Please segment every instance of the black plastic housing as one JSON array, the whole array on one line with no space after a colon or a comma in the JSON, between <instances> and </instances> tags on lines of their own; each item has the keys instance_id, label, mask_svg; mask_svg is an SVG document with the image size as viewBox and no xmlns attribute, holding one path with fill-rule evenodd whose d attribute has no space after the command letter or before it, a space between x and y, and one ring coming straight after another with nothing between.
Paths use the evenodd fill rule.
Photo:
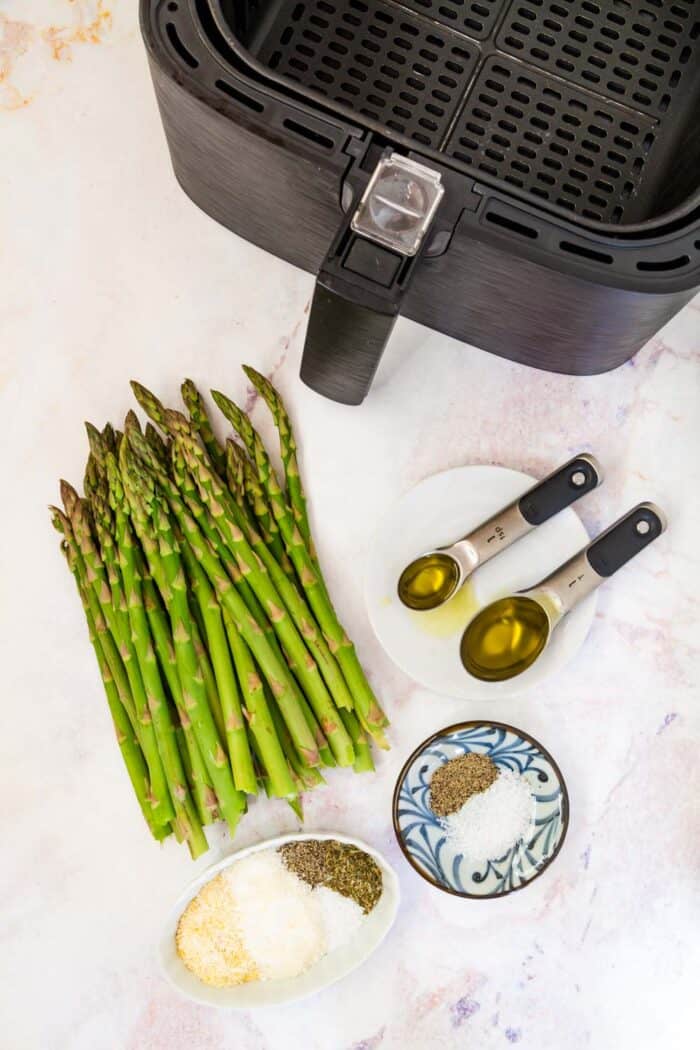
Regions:
<instances>
[{"instance_id":1,"label":"black plastic housing","mask_svg":"<svg viewBox=\"0 0 700 1050\"><path fill-rule=\"evenodd\" d=\"M449 150L472 101L470 91L496 54L491 43L476 39L463 45L474 58L470 84L440 142L428 145L390 126L264 66L266 36L282 5L220 4L218 0L141 0L141 22L157 98L177 179L191 198L207 213L248 240L313 273L318 272L383 151L393 149L441 171L448 187L445 202L451 221L435 224L400 299L401 313L435 329L526 365L571 374L593 374L615 368L629 358L690 299L700 284L700 95L700 42L685 22L683 87L672 97L670 117L647 111L639 125L668 128L653 146L659 153L646 163L650 182L637 186L628 223L607 204L601 220L537 196L529 184L518 186ZM302 370L304 381L328 396L354 405L364 397L382 350L382 338L334 348L332 313L326 314L327 340L308 342ZM489 32L494 40L511 16L511 4L493 0L498 10ZM533 74L532 84L548 91L545 74ZM588 90L575 86L566 96L580 100ZM421 23L421 16L400 9L412 25ZM698 18L693 3L683 0L689 18ZM530 106L547 105L545 95L530 98ZM649 7L680 7L648 0Z\"/></svg>"}]
</instances>

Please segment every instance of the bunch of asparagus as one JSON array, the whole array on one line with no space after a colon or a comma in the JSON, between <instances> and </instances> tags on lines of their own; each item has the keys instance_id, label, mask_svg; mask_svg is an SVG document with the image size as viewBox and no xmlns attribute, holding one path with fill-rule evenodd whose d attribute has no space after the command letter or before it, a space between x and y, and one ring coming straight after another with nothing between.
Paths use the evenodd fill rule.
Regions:
<instances>
[{"instance_id":1,"label":"bunch of asparagus","mask_svg":"<svg viewBox=\"0 0 700 1050\"><path fill-rule=\"evenodd\" d=\"M148 827L159 842L172 833L197 857L209 847L202 827L222 817L233 834L250 796L260 792L286 799L301 819L301 793L324 782L320 767L351 766L358 772L374 769L369 739L385 749L385 718L331 602L312 540L291 425L279 395L265 377L247 366L244 372L269 407L278 431L284 472L284 488L249 417L224 395L212 390L214 399L240 440L219 444L200 394L189 379L181 387L187 414L167 408L138 382L131 385L149 420L144 431L133 411L127 415L123 432L86 424L90 448L82 499L69 483L61 481L62 509L50 507L53 524L62 535L61 547L78 588L123 760Z\"/></svg>"}]
</instances>

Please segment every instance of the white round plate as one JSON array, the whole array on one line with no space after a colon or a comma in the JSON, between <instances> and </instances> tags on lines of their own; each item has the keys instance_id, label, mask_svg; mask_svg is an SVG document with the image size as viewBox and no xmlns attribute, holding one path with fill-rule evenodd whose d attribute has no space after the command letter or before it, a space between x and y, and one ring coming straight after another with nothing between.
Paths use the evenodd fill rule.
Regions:
<instances>
[{"instance_id":1,"label":"white round plate","mask_svg":"<svg viewBox=\"0 0 700 1050\"><path fill-rule=\"evenodd\" d=\"M186 997L204 1005L232 1009L244 1009L283 1004L305 998L340 980L362 964L380 945L393 925L398 910L400 895L398 879L393 869L378 852L360 840L342 834L314 832L289 834L266 840L230 855L208 868L189 884L170 910L159 943L159 954L162 971L171 984ZM383 879L382 895L354 937L346 944L325 956L306 973L295 978L253 982L233 987L219 988L206 985L185 967L176 951L175 936L179 920L188 903L206 883L234 863L255 852L276 848L288 842L310 839L338 841L356 846L371 856L381 868Z\"/></svg>"},{"instance_id":2,"label":"white round plate","mask_svg":"<svg viewBox=\"0 0 700 1050\"><path fill-rule=\"evenodd\" d=\"M404 607L397 596L397 582L404 567L421 554L459 539L530 488L537 480L526 474L502 467L477 465L453 469L427 478L399 500L380 526L370 555L364 595L372 627L386 652L409 676L435 692L460 699L487 699L522 694L562 668L582 646L595 615L596 595L591 595L571 612L556 629L547 648L533 666L516 678L496 683L483 682L470 675L461 664L459 645L464 628L476 611L489 602L535 584L589 542L587 530L572 508L566 509L476 570L463 589L441 611L417 612Z\"/></svg>"}]
</instances>

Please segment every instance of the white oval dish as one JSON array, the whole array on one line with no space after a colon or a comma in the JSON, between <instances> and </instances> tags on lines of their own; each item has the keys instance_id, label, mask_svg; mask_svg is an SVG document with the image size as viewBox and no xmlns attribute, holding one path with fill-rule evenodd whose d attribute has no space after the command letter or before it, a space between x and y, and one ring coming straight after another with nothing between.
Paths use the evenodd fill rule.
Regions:
<instances>
[{"instance_id":1,"label":"white oval dish","mask_svg":"<svg viewBox=\"0 0 700 1050\"><path fill-rule=\"evenodd\" d=\"M397 596L397 584L402 569L420 554L459 539L530 488L537 481L529 475L503 467L474 465L458 468L430 476L410 490L395 504L376 533L367 568L365 596L370 622L381 645L398 666L412 678L437 693L459 699L488 700L522 694L562 668L582 646L594 618L597 594L590 595L561 622L541 657L525 673L504 682L483 682L470 675L462 665L459 648L462 633L472 615L487 603L538 582L589 542L587 530L572 508L565 509L477 569L466 585L472 588L474 606L450 626L448 632L437 635L429 629L432 612L415 612L404 607Z\"/></svg>"},{"instance_id":2,"label":"white oval dish","mask_svg":"<svg viewBox=\"0 0 700 1050\"><path fill-rule=\"evenodd\" d=\"M159 944L159 957L163 974L177 990L190 999L205 1005L233 1009L245 1009L289 1003L309 996L335 983L364 963L383 941L394 923L400 900L399 881L393 869L378 852L360 840L342 834L314 832L289 834L266 840L231 854L208 868L189 884L169 912ZM333 840L356 846L371 856L381 868L383 879L383 893L355 936L345 945L328 954L303 975L290 979L263 981L226 988L210 987L202 982L184 966L176 952L175 935L180 917L189 902L205 884L234 863L255 852L277 848L285 843L302 840Z\"/></svg>"}]
</instances>

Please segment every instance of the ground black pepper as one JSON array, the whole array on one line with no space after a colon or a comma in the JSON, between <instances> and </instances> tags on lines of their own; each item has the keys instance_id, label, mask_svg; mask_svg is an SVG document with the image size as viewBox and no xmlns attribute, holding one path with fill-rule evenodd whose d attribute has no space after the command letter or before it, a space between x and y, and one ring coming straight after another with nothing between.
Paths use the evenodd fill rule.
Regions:
<instances>
[{"instance_id":1,"label":"ground black pepper","mask_svg":"<svg viewBox=\"0 0 700 1050\"><path fill-rule=\"evenodd\" d=\"M382 871L372 857L355 846L333 840L301 840L284 844L279 850L286 867L311 886L324 886L356 901L366 914L373 909L382 894Z\"/></svg>"},{"instance_id":2,"label":"ground black pepper","mask_svg":"<svg viewBox=\"0 0 700 1050\"><path fill-rule=\"evenodd\" d=\"M443 817L458 811L472 795L485 791L498 777L498 769L489 757L475 752L471 752L451 760L441 766L434 772L430 782L430 805L436 816Z\"/></svg>"}]
</instances>

